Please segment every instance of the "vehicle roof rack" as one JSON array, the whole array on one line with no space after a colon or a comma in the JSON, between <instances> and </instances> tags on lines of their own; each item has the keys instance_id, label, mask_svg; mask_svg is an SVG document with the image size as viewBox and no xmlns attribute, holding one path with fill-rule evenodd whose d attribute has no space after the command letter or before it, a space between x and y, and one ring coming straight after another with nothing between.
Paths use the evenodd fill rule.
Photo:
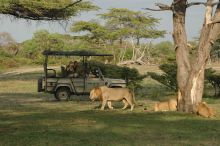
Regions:
<instances>
[{"instance_id":1,"label":"vehicle roof rack","mask_svg":"<svg viewBox=\"0 0 220 146\"><path fill-rule=\"evenodd\" d=\"M57 51L45 50L42 54L46 56L114 56L111 54L101 54L91 51L82 50L80 51Z\"/></svg>"}]
</instances>

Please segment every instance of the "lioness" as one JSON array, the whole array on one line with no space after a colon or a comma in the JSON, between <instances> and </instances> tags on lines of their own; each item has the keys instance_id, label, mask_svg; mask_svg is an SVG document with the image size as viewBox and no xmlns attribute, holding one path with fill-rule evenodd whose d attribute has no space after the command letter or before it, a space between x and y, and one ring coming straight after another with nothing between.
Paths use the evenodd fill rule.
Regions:
<instances>
[{"instance_id":1,"label":"lioness","mask_svg":"<svg viewBox=\"0 0 220 146\"><path fill-rule=\"evenodd\" d=\"M216 116L216 112L214 111L215 110L209 107L208 106L206 102L200 102L197 107L197 114L207 118L210 118Z\"/></svg>"},{"instance_id":2,"label":"lioness","mask_svg":"<svg viewBox=\"0 0 220 146\"><path fill-rule=\"evenodd\" d=\"M135 100L133 94L129 89L125 88L109 88L105 86L100 86L102 87L97 87L91 90L89 99L90 98L93 101L97 99L98 99L103 102L102 103L101 110L104 110L106 103L108 103L108 106L111 110L113 107L111 105L111 101L123 101L124 105L125 106L121 109L126 109L129 104L131 107L131 111L133 110L135 103L134 105Z\"/></svg>"},{"instance_id":3,"label":"lioness","mask_svg":"<svg viewBox=\"0 0 220 146\"><path fill-rule=\"evenodd\" d=\"M161 102L155 103L154 107L154 111L176 111L177 109L177 100L175 99L170 99L170 100L163 102Z\"/></svg>"}]
</instances>

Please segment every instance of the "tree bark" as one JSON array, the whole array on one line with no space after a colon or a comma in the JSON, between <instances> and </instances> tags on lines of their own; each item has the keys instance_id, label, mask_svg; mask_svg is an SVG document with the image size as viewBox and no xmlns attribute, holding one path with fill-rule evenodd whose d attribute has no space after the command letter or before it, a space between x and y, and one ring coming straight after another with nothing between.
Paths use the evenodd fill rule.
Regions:
<instances>
[{"instance_id":1,"label":"tree bark","mask_svg":"<svg viewBox=\"0 0 220 146\"><path fill-rule=\"evenodd\" d=\"M211 49L214 43L220 35L220 0L217 3L213 0L207 0L207 2L192 2L190 3L186 0L174 0L171 6L166 5L162 4L156 4L160 9L151 9L147 8L147 10L157 11L161 11L170 10L173 12L173 36L176 54L177 70L178 95L178 107L177 107L179 111L188 112L194 112L196 107L202 100L204 84L204 72L206 64L209 58ZM189 56L189 51L187 47L187 37L185 27L185 19L186 9L191 6L196 5L200 5L200 4L204 5L206 8L204 21L200 36L199 43L196 55L192 61ZM217 5L214 15L214 17L212 16L213 12L213 6Z\"/></svg>"},{"instance_id":2,"label":"tree bark","mask_svg":"<svg viewBox=\"0 0 220 146\"><path fill-rule=\"evenodd\" d=\"M178 110L185 112L194 112L196 107L202 100L204 84L204 73L205 67L209 57L210 51L214 42L218 37L220 33L220 24L215 22L219 22L220 18L220 4L218 4L215 14L212 20L213 5L212 7L213 0L207 0L205 18L199 41L199 44L197 54L194 60L190 62L189 56L189 52L187 46L187 38L185 28L185 16L187 5L187 0L173 0L173 35L176 53L177 69L178 94Z\"/></svg>"},{"instance_id":3,"label":"tree bark","mask_svg":"<svg viewBox=\"0 0 220 146\"><path fill-rule=\"evenodd\" d=\"M173 36L175 49L176 53L177 70L177 74L178 92L178 110L179 110L183 111L185 107L186 102L185 101L185 88L188 80L189 72L191 68L191 66L189 60L189 52L187 46L187 37L185 27L185 17L187 0L183 0L179 1L180 0L174 0L173 3L174 3L173 8Z\"/></svg>"}]
</instances>

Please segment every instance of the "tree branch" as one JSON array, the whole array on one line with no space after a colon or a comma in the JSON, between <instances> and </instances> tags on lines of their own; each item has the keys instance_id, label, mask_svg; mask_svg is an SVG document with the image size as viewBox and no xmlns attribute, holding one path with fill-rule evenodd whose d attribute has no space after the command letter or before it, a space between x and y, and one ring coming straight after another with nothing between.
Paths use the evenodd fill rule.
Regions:
<instances>
[{"instance_id":1,"label":"tree branch","mask_svg":"<svg viewBox=\"0 0 220 146\"><path fill-rule=\"evenodd\" d=\"M204 5L205 7L206 3L204 2L192 2L187 4L187 8L192 6L199 5Z\"/></svg>"},{"instance_id":2,"label":"tree branch","mask_svg":"<svg viewBox=\"0 0 220 146\"><path fill-rule=\"evenodd\" d=\"M4 8L0 13L7 15L11 15L14 16L18 18L20 18L32 20L44 20L48 21L53 20L63 20L72 15L70 14L65 13L68 11L73 11L68 9L74 6L83 1L81 0L75 0L75 2L73 2L70 4L64 7L50 8L51 9L47 8L43 7L43 6L38 8L36 5L36 7L32 6L33 8L33 10L23 4L18 3L14 2L13 3L9 3L9 8L4 10Z\"/></svg>"},{"instance_id":3,"label":"tree branch","mask_svg":"<svg viewBox=\"0 0 220 146\"><path fill-rule=\"evenodd\" d=\"M159 7L159 9L145 8L144 9L152 11L163 11L172 10L172 6L167 5L159 3L155 3L155 5Z\"/></svg>"},{"instance_id":4,"label":"tree branch","mask_svg":"<svg viewBox=\"0 0 220 146\"><path fill-rule=\"evenodd\" d=\"M205 2L192 2L187 4L187 8L192 6L199 5L210 6L214 7L214 6L219 4L220 2L217 2L209 4Z\"/></svg>"},{"instance_id":5,"label":"tree branch","mask_svg":"<svg viewBox=\"0 0 220 146\"><path fill-rule=\"evenodd\" d=\"M61 9L66 9L75 5L81 2L83 0L76 0L78 1L71 3L73 4L70 4L67 6Z\"/></svg>"}]
</instances>

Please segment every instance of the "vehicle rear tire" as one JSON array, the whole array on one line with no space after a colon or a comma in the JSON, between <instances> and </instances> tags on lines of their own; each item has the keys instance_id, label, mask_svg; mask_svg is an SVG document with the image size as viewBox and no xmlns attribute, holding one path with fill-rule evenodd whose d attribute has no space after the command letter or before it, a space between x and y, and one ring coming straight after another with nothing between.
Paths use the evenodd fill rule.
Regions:
<instances>
[{"instance_id":1,"label":"vehicle rear tire","mask_svg":"<svg viewBox=\"0 0 220 146\"><path fill-rule=\"evenodd\" d=\"M57 100L59 101L63 100L67 100L67 102L70 98L70 90L68 88L62 87L64 88L58 88L55 93L55 95L54 95Z\"/></svg>"}]
</instances>

